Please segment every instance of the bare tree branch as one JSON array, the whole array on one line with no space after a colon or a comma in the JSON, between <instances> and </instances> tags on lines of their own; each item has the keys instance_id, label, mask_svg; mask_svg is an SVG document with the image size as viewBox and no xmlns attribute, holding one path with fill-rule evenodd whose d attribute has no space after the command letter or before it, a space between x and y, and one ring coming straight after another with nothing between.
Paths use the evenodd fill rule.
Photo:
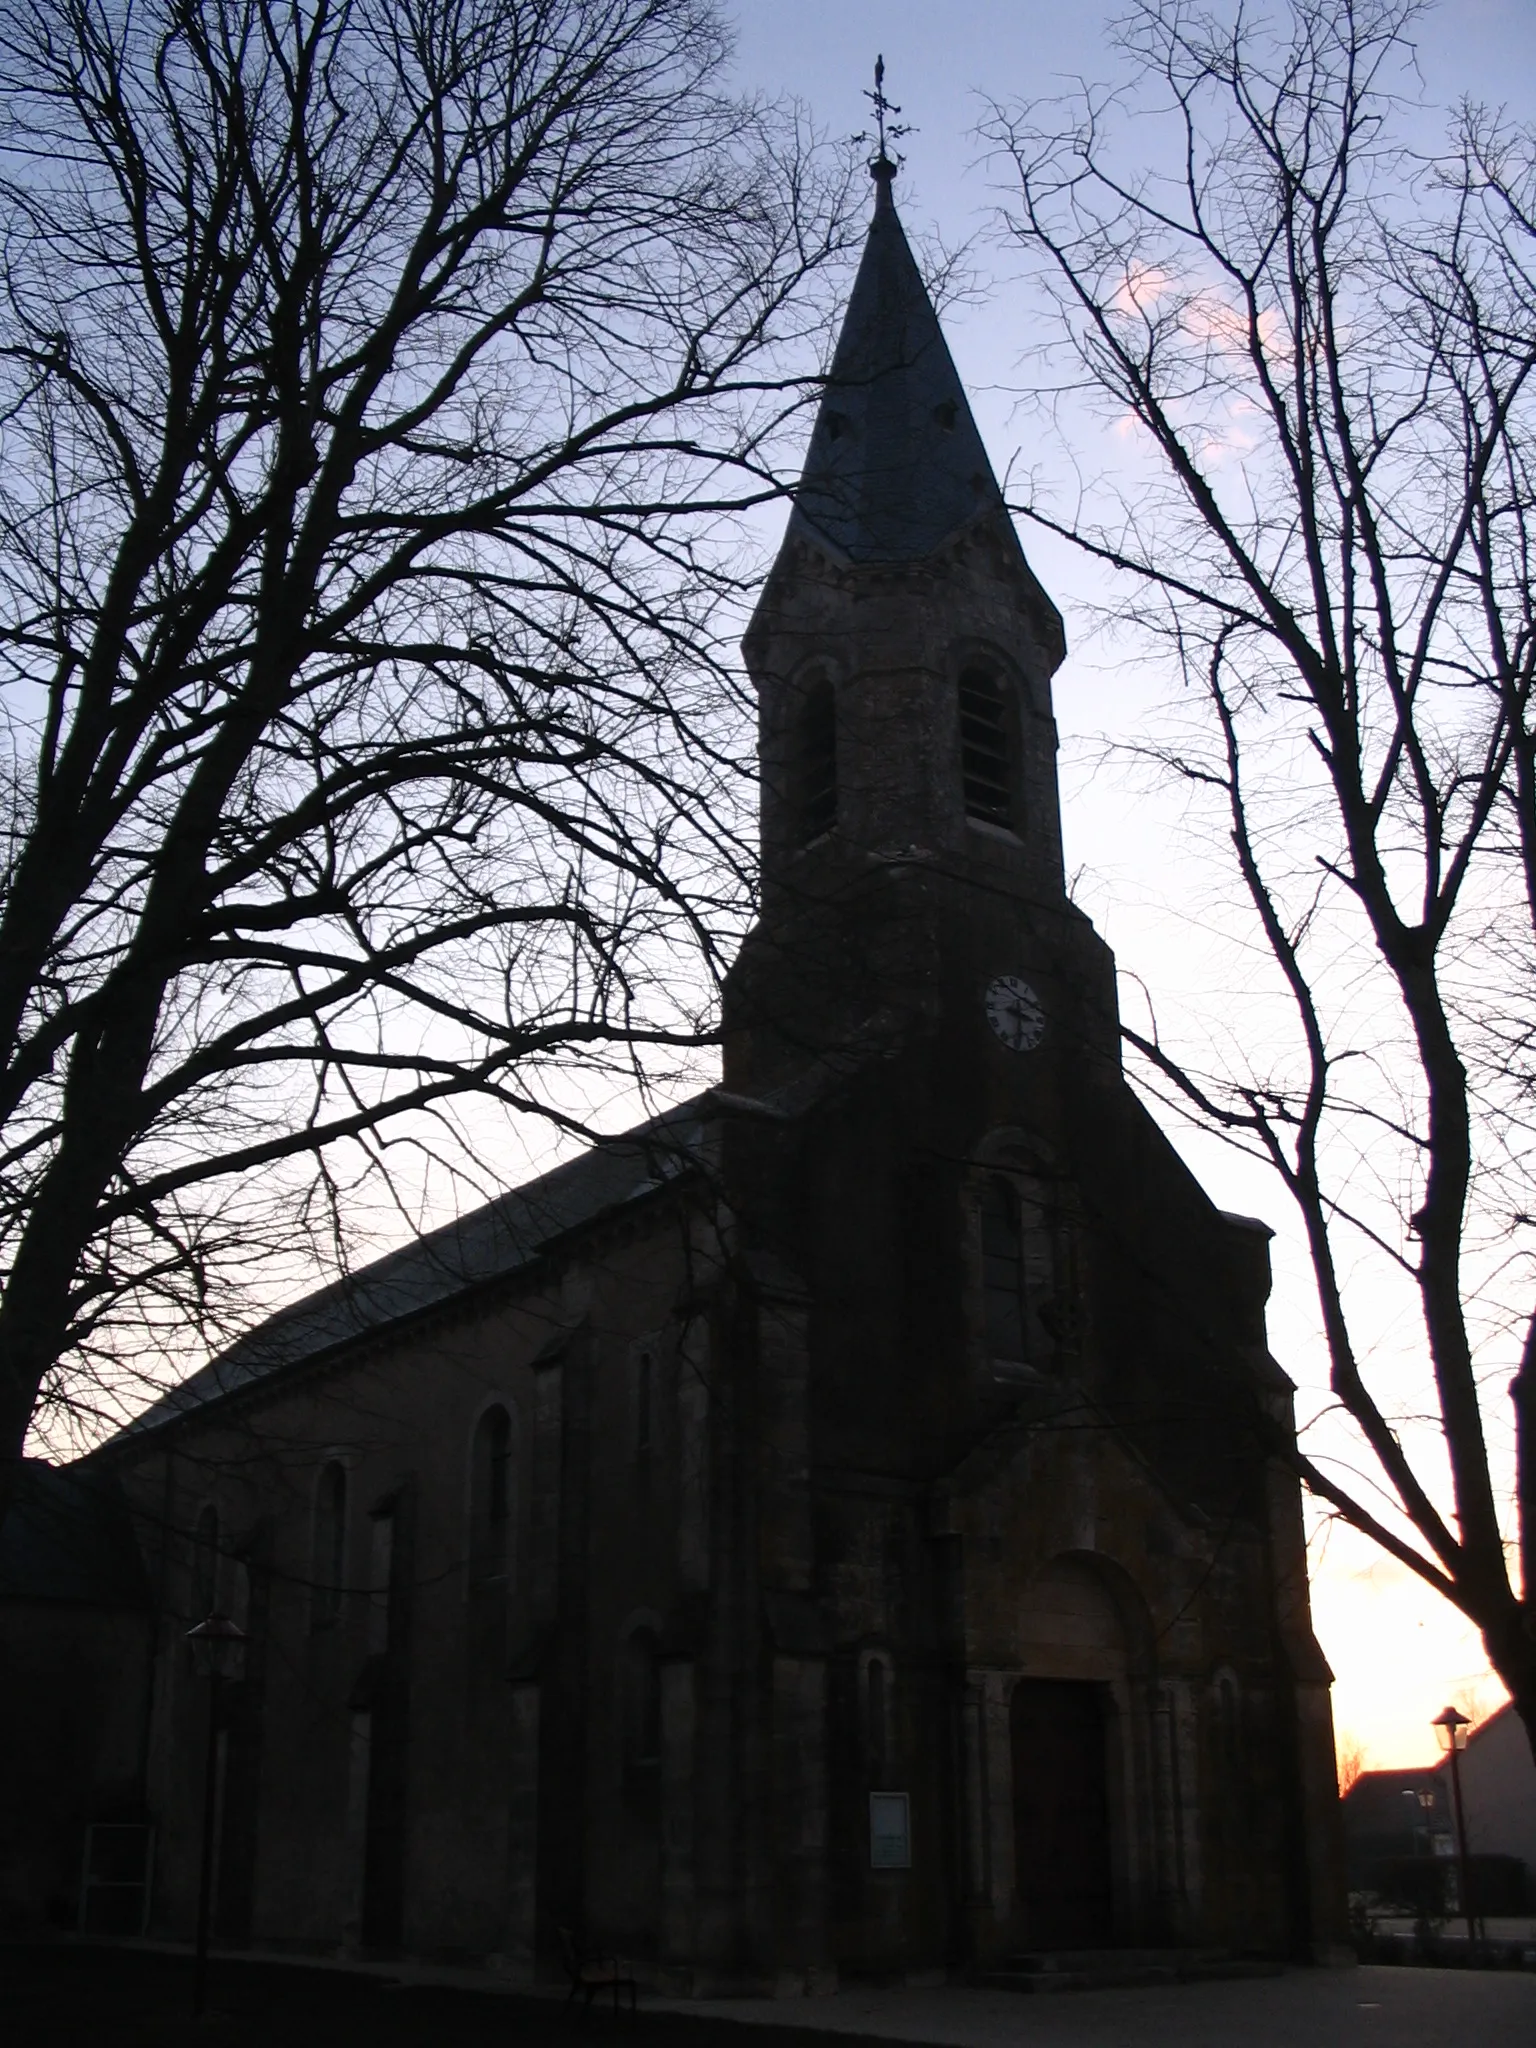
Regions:
<instances>
[{"instance_id":1,"label":"bare tree branch","mask_svg":"<svg viewBox=\"0 0 1536 2048\"><path fill-rule=\"evenodd\" d=\"M1058 313L1057 407L1100 405L1136 427L1151 479L1065 516L1036 501L1018 509L1124 577L1118 620L1166 651L1183 684L1177 743L1142 750L1219 815L1239 904L1276 977L1278 1051L1196 1060L1159 1033L1125 1033L1159 1099L1267 1160L1294 1201L1305 1232L1334 1390L1402 1514L1402 1530L1367 1510L1309 1460L1312 1491L1474 1618L1536 1741L1536 1608L1528 1579L1512 1584L1483 1404L1511 1342L1526 1343L1536 1285L1530 1242L1536 902L1536 596L1531 533L1536 412L1536 138L1472 106L1458 109L1437 152L1411 149L1404 124L1415 0L1295 0L1272 15L1136 0L1118 29L1128 82L1062 107L995 107L985 133L1011 176L1002 225ZM1409 1426L1396 1382L1372 1378L1378 1336L1341 1245L1347 1231L1411 1284L1435 1408L1433 1433ZM1522 1529L1533 1515L1528 1430L1521 1428L1516 1487Z\"/></svg>"},{"instance_id":2,"label":"bare tree branch","mask_svg":"<svg viewBox=\"0 0 1536 2048\"><path fill-rule=\"evenodd\" d=\"M0 0L0 435L0 698L10 827L0 859L0 1387L6 1459L15 1459L38 1398L57 1417L76 1388L99 1414L116 1371L155 1372L165 1352L226 1327L260 1260L322 1150L348 1144L362 1174L388 1172L384 1138L466 1095L565 1117L559 1072L711 1041L713 983L751 901L744 704L726 648L742 584L744 520L781 488L781 435L816 385L836 269L851 243L850 164L806 133L796 110L729 100L718 83L727 40L709 0L148 0Z\"/></svg>"}]
</instances>

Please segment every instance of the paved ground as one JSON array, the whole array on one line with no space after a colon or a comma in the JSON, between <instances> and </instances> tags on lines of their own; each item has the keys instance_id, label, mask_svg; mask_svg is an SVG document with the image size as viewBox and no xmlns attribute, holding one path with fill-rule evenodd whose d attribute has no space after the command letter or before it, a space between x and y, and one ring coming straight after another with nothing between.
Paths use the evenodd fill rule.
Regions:
<instances>
[{"instance_id":1,"label":"paved ground","mask_svg":"<svg viewBox=\"0 0 1536 2048\"><path fill-rule=\"evenodd\" d=\"M495 2042L499 2048L581 2048L620 2048L612 2020L595 2016L585 2029L556 2002L395 1981L386 1976L325 1968L214 1959L210 1974L210 2011L199 2021L190 2016L192 1965L188 1954L92 1947L65 1942L45 1947L0 1949L0 2043L5 2048L223 2048L474 2048ZM635 2048L660 2048L653 2035Z\"/></svg>"},{"instance_id":2,"label":"paved ground","mask_svg":"<svg viewBox=\"0 0 1536 2048\"><path fill-rule=\"evenodd\" d=\"M413 2048L771 2048L848 2048L849 2035L958 2048L1536 2048L1536 1975L1377 1967L1288 1973L1279 1978L1038 1997L946 1987L848 1991L818 2000L643 2001L637 2022L596 2011L584 2022L555 1999L454 1987L447 1972L413 1972L410 1982L321 1968L216 1959L212 1980L213 2014L200 2023L189 2017L190 1961L182 1955L61 1945L0 1949L0 2037L7 2048Z\"/></svg>"},{"instance_id":3,"label":"paved ground","mask_svg":"<svg viewBox=\"0 0 1536 2048\"><path fill-rule=\"evenodd\" d=\"M1489 1973L1375 1966L1350 1969L1291 1971L1274 1978L1039 1996L965 1989L847 1990L832 1998L788 2004L765 2000L694 2003L691 2013L820 2030L956 2048L1536 2048L1536 1973Z\"/></svg>"},{"instance_id":4,"label":"paved ground","mask_svg":"<svg viewBox=\"0 0 1536 2048\"><path fill-rule=\"evenodd\" d=\"M1478 1921L1481 1938L1496 1944L1536 1946L1536 1916L1489 1916ZM1417 1924L1411 1916L1373 1916L1373 1925L1377 1932L1411 1939ZM1435 1924L1437 1938L1463 1946L1466 1940L1465 1922L1459 1918L1439 1919Z\"/></svg>"}]
</instances>

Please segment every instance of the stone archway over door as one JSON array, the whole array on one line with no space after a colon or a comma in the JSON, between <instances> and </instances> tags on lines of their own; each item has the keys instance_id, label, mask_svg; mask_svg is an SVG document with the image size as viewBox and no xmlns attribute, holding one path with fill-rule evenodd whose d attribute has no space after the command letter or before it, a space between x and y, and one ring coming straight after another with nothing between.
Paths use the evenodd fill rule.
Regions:
<instances>
[{"instance_id":1,"label":"stone archway over door","mask_svg":"<svg viewBox=\"0 0 1536 2048\"><path fill-rule=\"evenodd\" d=\"M1105 1944L1113 1938L1113 1894L1107 1763L1107 1687L1088 1680L1022 1678L1014 1688L1010 1713L1018 1899L1028 1942L1035 1948L1077 1948Z\"/></svg>"}]
</instances>

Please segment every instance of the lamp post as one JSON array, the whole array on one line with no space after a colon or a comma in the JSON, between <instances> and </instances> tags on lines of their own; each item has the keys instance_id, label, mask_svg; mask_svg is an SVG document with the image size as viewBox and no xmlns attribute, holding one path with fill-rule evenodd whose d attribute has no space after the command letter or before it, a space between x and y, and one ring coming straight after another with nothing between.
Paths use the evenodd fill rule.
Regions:
<instances>
[{"instance_id":1,"label":"lamp post","mask_svg":"<svg viewBox=\"0 0 1536 2048\"><path fill-rule=\"evenodd\" d=\"M201 1866L196 1941L193 1999L193 2014L200 2016L205 2010L210 1926L216 1803L218 1711L222 1683L242 1677L247 1635L232 1619L215 1612L187 1633L195 1673L209 1682L202 1826Z\"/></svg>"},{"instance_id":2,"label":"lamp post","mask_svg":"<svg viewBox=\"0 0 1536 2048\"><path fill-rule=\"evenodd\" d=\"M1433 1722L1438 1743L1449 1762L1457 1835L1459 1876L1461 1899L1469 1940L1469 1962L1477 1961L1477 1942L1471 1894L1469 1860L1463 1796L1459 1768L1459 1754L1466 1746L1469 1721L1452 1706L1447 1706Z\"/></svg>"}]
</instances>

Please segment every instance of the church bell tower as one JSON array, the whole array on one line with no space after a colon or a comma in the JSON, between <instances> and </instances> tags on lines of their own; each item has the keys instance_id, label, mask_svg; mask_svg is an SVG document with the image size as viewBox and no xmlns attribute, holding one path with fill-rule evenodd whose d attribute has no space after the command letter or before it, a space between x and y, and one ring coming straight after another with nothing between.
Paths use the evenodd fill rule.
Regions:
<instances>
[{"instance_id":1,"label":"church bell tower","mask_svg":"<svg viewBox=\"0 0 1536 2048\"><path fill-rule=\"evenodd\" d=\"M918 1031L1040 1031L1117 1063L1111 962L1064 890L1051 680L1065 653L1061 617L1027 564L891 195L895 167L882 155L873 166L875 211L783 544L743 643L758 695L763 917L730 981L726 1006L726 1088L747 1091L781 1081L806 1061L857 1061L861 1044Z\"/></svg>"},{"instance_id":2,"label":"church bell tower","mask_svg":"<svg viewBox=\"0 0 1536 2048\"><path fill-rule=\"evenodd\" d=\"M1214 1940L1277 1953L1322 1952L1339 1926L1326 1670L1310 1634L1288 1385L1264 1343L1268 1230L1216 1211L1122 1076L1112 956L1064 889L1051 683L1065 653L1062 621L1024 556L892 199L893 166L880 151L871 226L782 545L743 643L760 708L762 912L725 984L717 1156L730 1281L718 1299L718 1388L729 1391L728 1512L741 1606L718 1644L756 1705L739 1778L763 1860L752 1898L775 1902L741 1943L784 1974L996 1959L1023 1951ZM720 1842L732 1839L741 1792L719 1790Z\"/></svg>"},{"instance_id":3,"label":"church bell tower","mask_svg":"<svg viewBox=\"0 0 1536 2048\"><path fill-rule=\"evenodd\" d=\"M806 852L835 837L843 856L881 861L905 854L992 862L1044 895L1062 890L1050 681L1065 652L1060 616L1026 564L936 316L901 227L891 193L893 165L876 163L876 209L782 549L744 642L760 694L765 890L795 894Z\"/></svg>"}]
</instances>

